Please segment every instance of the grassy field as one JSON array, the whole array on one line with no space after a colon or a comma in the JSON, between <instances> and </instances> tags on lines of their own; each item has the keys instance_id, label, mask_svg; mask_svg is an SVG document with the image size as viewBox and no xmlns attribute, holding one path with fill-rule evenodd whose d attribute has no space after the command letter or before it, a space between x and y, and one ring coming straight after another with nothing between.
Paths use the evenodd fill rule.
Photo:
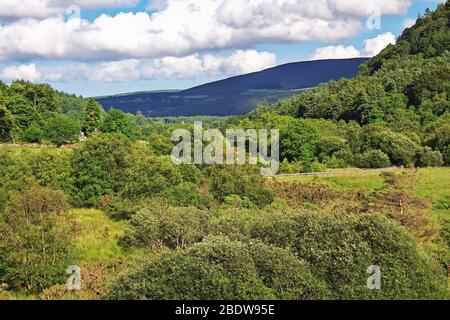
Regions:
<instances>
[{"instance_id":1,"label":"grassy field","mask_svg":"<svg viewBox=\"0 0 450 320\"><path fill-rule=\"evenodd\" d=\"M433 204L432 212L435 216L450 219L450 168L424 168L418 170L418 181L413 191L417 195L423 197L427 197L431 199ZM379 172L360 174L325 177L310 177L294 176L273 178L278 181L283 182L315 182L327 184L338 190L350 190L348 191L364 190L372 192L382 187L384 182ZM395 171L399 174L405 171Z\"/></svg>"},{"instance_id":2,"label":"grassy field","mask_svg":"<svg viewBox=\"0 0 450 320\"><path fill-rule=\"evenodd\" d=\"M111 220L104 212L92 209L74 209L72 212L79 226L80 230L78 237L76 241L77 248L81 256L82 260L93 262L105 262L124 255L123 248L119 245L118 240L124 235L126 223Z\"/></svg>"}]
</instances>

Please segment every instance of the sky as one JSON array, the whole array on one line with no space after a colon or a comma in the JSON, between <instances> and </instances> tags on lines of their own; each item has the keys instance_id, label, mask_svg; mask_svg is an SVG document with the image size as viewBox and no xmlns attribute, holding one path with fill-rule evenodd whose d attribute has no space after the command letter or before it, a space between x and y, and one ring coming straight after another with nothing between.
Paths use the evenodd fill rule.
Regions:
<instances>
[{"instance_id":1,"label":"sky","mask_svg":"<svg viewBox=\"0 0 450 320\"><path fill-rule=\"evenodd\" d=\"M18 78L38 83L48 83L59 90L87 97L109 95L130 92L189 88L201 84L237 75L258 71L289 62L374 56L389 44L393 44L405 28L413 25L419 13L423 13L426 8L435 9L441 0L183 0L0 0L0 80L9 82Z\"/></svg>"}]
</instances>

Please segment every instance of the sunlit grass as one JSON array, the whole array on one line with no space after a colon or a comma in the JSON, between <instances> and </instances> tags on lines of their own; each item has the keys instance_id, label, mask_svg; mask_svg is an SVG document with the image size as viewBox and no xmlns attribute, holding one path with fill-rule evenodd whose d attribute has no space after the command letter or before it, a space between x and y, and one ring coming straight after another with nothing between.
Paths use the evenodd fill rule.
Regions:
<instances>
[{"instance_id":1,"label":"sunlit grass","mask_svg":"<svg viewBox=\"0 0 450 320\"><path fill-rule=\"evenodd\" d=\"M109 261L124 255L124 250L119 244L120 237L123 237L125 231L126 223L115 221L109 218L106 213L98 210L90 209L74 209L72 212L80 228L78 236L76 240L76 246L83 261L95 262L102 261Z\"/></svg>"},{"instance_id":2,"label":"sunlit grass","mask_svg":"<svg viewBox=\"0 0 450 320\"><path fill-rule=\"evenodd\" d=\"M444 167L442 168L428 168L418 169L418 182L413 191L418 196L430 198L433 204L431 210L434 215L440 217L444 217L450 219L450 210L444 206L450 204L450 168ZM323 183L339 190L346 190L351 191L364 190L368 192L373 192L382 187L384 183L380 173L375 171L366 173L346 175L340 175L329 177L309 177L299 176L277 177L276 180L282 182L298 182L305 183L312 182ZM402 174L403 170L393 171L398 174Z\"/></svg>"},{"instance_id":3,"label":"sunlit grass","mask_svg":"<svg viewBox=\"0 0 450 320\"><path fill-rule=\"evenodd\" d=\"M450 220L450 168L428 168L420 169L419 172L418 183L414 191L418 195L432 199L433 205L432 211L436 215Z\"/></svg>"}]
</instances>

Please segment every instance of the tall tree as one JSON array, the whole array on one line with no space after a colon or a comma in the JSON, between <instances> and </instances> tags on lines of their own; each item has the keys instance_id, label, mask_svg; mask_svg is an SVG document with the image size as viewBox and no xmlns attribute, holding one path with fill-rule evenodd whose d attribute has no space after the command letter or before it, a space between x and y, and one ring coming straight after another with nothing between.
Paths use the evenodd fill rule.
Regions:
<instances>
[{"instance_id":1,"label":"tall tree","mask_svg":"<svg viewBox=\"0 0 450 320\"><path fill-rule=\"evenodd\" d=\"M14 122L14 117L10 111L5 106L0 104L0 140L10 140L12 137L12 133L14 126L15 120Z\"/></svg>"},{"instance_id":2,"label":"tall tree","mask_svg":"<svg viewBox=\"0 0 450 320\"><path fill-rule=\"evenodd\" d=\"M86 106L85 113L85 119L83 125L83 131L87 134L85 135L89 135L97 131L97 130L100 126L102 121L102 116L103 110L101 106L93 99L90 99L87 104Z\"/></svg>"},{"instance_id":3,"label":"tall tree","mask_svg":"<svg viewBox=\"0 0 450 320\"><path fill-rule=\"evenodd\" d=\"M101 127L101 131L105 133L120 133L125 135L132 140L136 138L136 123L134 117L130 114L126 114L120 110L114 109L110 109L106 115L104 119Z\"/></svg>"}]
</instances>

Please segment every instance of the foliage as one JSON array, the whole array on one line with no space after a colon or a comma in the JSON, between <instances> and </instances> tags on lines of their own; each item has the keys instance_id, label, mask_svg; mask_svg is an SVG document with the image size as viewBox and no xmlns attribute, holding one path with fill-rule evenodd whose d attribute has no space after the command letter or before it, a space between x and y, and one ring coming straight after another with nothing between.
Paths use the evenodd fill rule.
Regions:
<instances>
[{"instance_id":1,"label":"foliage","mask_svg":"<svg viewBox=\"0 0 450 320\"><path fill-rule=\"evenodd\" d=\"M125 166L125 159L131 150L130 141L124 136L120 134L102 134L93 136L80 148L75 150L72 157L72 162L74 182L74 193L71 199L78 205L94 206L97 202L100 196L107 195L114 195L123 190L123 169Z\"/></svg>"},{"instance_id":2,"label":"foliage","mask_svg":"<svg viewBox=\"0 0 450 320\"><path fill-rule=\"evenodd\" d=\"M326 290L323 284L315 280L307 268L288 251L269 247L261 243L250 245L220 237L210 237L202 243L197 244L186 250L180 251L164 252L153 258L148 258L128 272L124 274L111 284L107 297L113 299L156 299L179 300L266 299L286 298L297 299L320 298L326 295ZM287 279L297 279L289 283Z\"/></svg>"},{"instance_id":3,"label":"foliage","mask_svg":"<svg viewBox=\"0 0 450 320\"><path fill-rule=\"evenodd\" d=\"M136 124L132 116L128 115L121 111L116 109L110 109L104 118L100 128L102 132L107 133L118 133L122 134L126 136L130 139L136 139Z\"/></svg>"},{"instance_id":4,"label":"foliage","mask_svg":"<svg viewBox=\"0 0 450 320\"><path fill-rule=\"evenodd\" d=\"M100 126L102 122L102 120L103 108L93 99L89 99L86 106L85 111L85 118L83 124L83 131L89 136L93 133L97 131L97 130Z\"/></svg>"},{"instance_id":5,"label":"foliage","mask_svg":"<svg viewBox=\"0 0 450 320\"><path fill-rule=\"evenodd\" d=\"M30 126L23 131L23 135L22 136L24 141L32 143L41 143L45 136L45 134L41 127L36 123L34 121Z\"/></svg>"},{"instance_id":6,"label":"foliage","mask_svg":"<svg viewBox=\"0 0 450 320\"><path fill-rule=\"evenodd\" d=\"M371 150L373 151L368 151L360 156L358 161L361 168L386 168L390 166L390 160L388 156L383 152L379 150Z\"/></svg>"},{"instance_id":7,"label":"foliage","mask_svg":"<svg viewBox=\"0 0 450 320\"><path fill-rule=\"evenodd\" d=\"M291 216L279 215L275 218L270 216L254 227L253 236L273 245L291 248L299 258L309 262L314 276L326 282L334 298L341 299L429 299L444 298L448 294L444 274L403 229L394 223L379 215L373 214L364 214L357 216L334 215L328 216L312 214L296 214ZM377 265L381 267L382 273L382 290L368 290L366 286L368 276L365 270L372 265Z\"/></svg>"},{"instance_id":8,"label":"foliage","mask_svg":"<svg viewBox=\"0 0 450 320\"><path fill-rule=\"evenodd\" d=\"M64 283L67 267L73 263L74 254L73 249L74 224L67 212L67 204L63 195L59 192L41 188L32 188L13 198L0 222L0 279L15 288L24 288L34 291L49 287L58 283Z\"/></svg>"},{"instance_id":9,"label":"foliage","mask_svg":"<svg viewBox=\"0 0 450 320\"><path fill-rule=\"evenodd\" d=\"M161 156L157 157L145 143L138 143L133 145L131 149L124 159L124 182L123 195L128 198L137 198L150 197L159 193L167 189L171 186L176 186L181 182L182 178L176 166L171 162L170 158Z\"/></svg>"},{"instance_id":10,"label":"foliage","mask_svg":"<svg viewBox=\"0 0 450 320\"><path fill-rule=\"evenodd\" d=\"M264 179L260 174L256 168L236 165L234 166L226 166L213 168L210 174L211 178L211 191L215 198L223 202L227 196L236 195L246 197L259 207L263 207L273 202L274 196L271 190L266 187Z\"/></svg>"},{"instance_id":11,"label":"foliage","mask_svg":"<svg viewBox=\"0 0 450 320\"><path fill-rule=\"evenodd\" d=\"M52 117L46 121L45 126L46 138L56 145L61 146L64 144L68 144L76 142L81 131L81 126L79 121L64 115L57 114Z\"/></svg>"},{"instance_id":12,"label":"foliage","mask_svg":"<svg viewBox=\"0 0 450 320\"><path fill-rule=\"evenodd\" d=\"M182 249L189 245L200 241L206 234L206 228L208 224L209 217L204 211L193 208L178 208L170 207L162 203L153 202L146 206L131 217L130 222L130 227L126 234L124 241L127 245L131 245L149 247L161 247L163 246L175 249Z\"/></svg>"},{"instance_id":13,"label":"foliage","mask_svg":"<svg viewBox=\"0 0 450 320\"><path fill-rule=\"evenodd\" d=\"M13 116L9 109L7 109L4 105L0 104L0 141L9 140L11 139L11 134L15 124L15 121Z\"/></svg>"}]
</instances>

